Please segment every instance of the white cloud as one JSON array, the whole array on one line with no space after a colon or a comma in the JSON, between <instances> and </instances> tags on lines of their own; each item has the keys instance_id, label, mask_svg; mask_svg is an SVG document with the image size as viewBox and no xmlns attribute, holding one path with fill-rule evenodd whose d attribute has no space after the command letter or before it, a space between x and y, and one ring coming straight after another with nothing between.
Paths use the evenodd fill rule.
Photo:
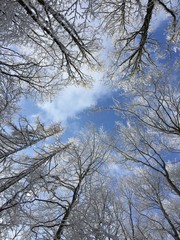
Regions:
<instances>
[{"instance_id":1,"label":"white cloud","mask_svg":"<svg viewBox=\"0 0 180 240\"><path fill-rule=\"evenodd\" d=\"M103 83L98 80L94 84L92 88L88 88L72 86L69 86L63 90L54 98L52 102L48 102L40 103L37 105L41 108L40 109L44 111L45 115L46 118L55 122L60 121L64 123L70 118L76 118L78 114L87 109L91 107L96 105L98 100L102 97L110 93L110 91Z\"/></svg>"}]
</instances>

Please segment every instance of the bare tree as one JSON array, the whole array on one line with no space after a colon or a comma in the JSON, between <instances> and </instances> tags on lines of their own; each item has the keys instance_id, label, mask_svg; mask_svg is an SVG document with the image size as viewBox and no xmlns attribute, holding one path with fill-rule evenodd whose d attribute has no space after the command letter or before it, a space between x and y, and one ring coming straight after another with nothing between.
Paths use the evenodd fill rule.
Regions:
<instances>
[{"instance_id":1,"label":"bare tree","mask_svg":"<svg viewBox=\"0 0 180 240\"><path fill-rule=\"evenodd\" d=\"M28 168L15 175L13 184L9 190L9 194L19 186L22 190L20 192L16 190L16 196L4 204L1 209L3 214L7 214L7 210L12 214L13 210L18 209L15 216L18 216L18 220L12 225L9 231L13 233L19 226L24 226L25 231L21 231L18 233L18 237L23 239L25 237L28 239L63 239L66 235L66 229L71 228L71 217L72 211L76 211L76 207L79 201L82 202L84 197L86 187L100 167L108 158L109 154L109 149L104 147L97 133L94 131L85 130L82 137L73 140L71 144L62 148L58 143L56 149L53 145L51 152L48 147L46 154L47 156L46 160L44 154L37 159L33 159L33 163ZM11 183L10 181L4 185L6 186ZM10 223L6 225L8 229ZM7 230L5 227L2 232Z\"/></svg>"},{"instance_id":2,"label":"bare tree","mask_svg":"<svg viewBox=\"0 0 180 240\"><path fill-rule=\"evenodd\" d=\"M130 83L130 89L124 94L127 98L125 104L115 99L115 105L114 109L124 116L124 121L128 121L124 124L118 123L118 134L115 145L115 149L119 152L124 160L129 160L149 167L162 174L166 179L174 191L179 195L180 195L179 187L177 182L173 180L173 176L168 171L168 163L177 164L178 160L177 156L179 152L179 128L180 124L179 119L179 105L180 101L178 87L178 81L169 75L167 79L163 76L155 72L156 76L151 75L144 82L140 81L136 83ZM131 100L127 97L131 95Z\"/></svg>"},{"instance_id":3,"label":"bare tree","mask_svg":"<svg viewBox=\"0 0 180 240\"><path fill-rule=\"evenodd\" d=\"M14 114L15 113L16 113L18 109L17 105L17 101L19 100L21 93L18 88L16 88L14 83L10 81L8 82L7 82L0 78L0 100L1 104L0 109L0 125L4 125L7 124L8 121L11 121Z\"/></svg>"},{"instance_id":4,"label":"bare tree","mask_svg":"<svg viewBox=\"0 0 180 240\"><path fill-rule=\"evenodd\" d=\"M1 58L0 62L1 68L1 76L9 81L16 82L21 87L28 86L30 91L34 90L47 93L53 91L59 87L60 89L70 83L86 85L88 81L86 75L82 69L84 64L92 65L96 62L93 57L92 53L97 47L95 40L94 35L88 33L88 27L86 19L87 15L83 13L85 6L78 1L73 2L51 1L46 0L28 1L21 0L13 1L2 1L0 5L1 20L1 24L0 28L3 33L0 40Z\"/></svg>"},{"instance_id":5,"label":"bare tree","mask_svg":"<svg viewBox=\"0 0 180 240\"><path fill-rule=\"evenodd\" d=\"M121 101L115 100L115 104L114 109L120 112L121 110L125 115L127 119L132 117L133 118L140 122L145 126L153 129L151 130L156 131L164 133L180 136L180 119L179 121L180 114L180 99L179 92L180 86L176 74L178 75L178 71L176 71L176 66L174 65L170 68L173 68L173 72L168 70L168 67L162 70L160 71L154 70L154 73L148 74L137 80L137 82L129 81L129 83L122 83L122 87L124 87L126 93L123 95L127 96L127 103Z\"/></svg>"},{"instance_id":6,"label":"bare tree","mask_svg":"<svg viewBox=\"0 0 180 240\"><path fill-rule=\"evenodd\" d=\"M172 195L171 190L162 176L154 171L150 171L144 168L136 168L136 170L129 172L129 174L121 176L106 174L112 169L105 170L107 171L102 173L106 175L96 175L96 181L91 181L87 189L82 202L79 201L69 220L69 226L66 233L65 239L84 239L95 240L104 239L116 240L120 239L125 240L144 240L173 239L179 239L178 226L179 217L178 206L178 200L174 194Z\"/></svg>"},{"instance_id":7,"label":"bare tree","mask_svg":"<svg viewBox=\"0 0 180 240\"><path fill-rule=\"evenodd\" d=\"M176 195L172 194L171 190L162 176L154 171L146 168L139 168L134 176L129 178L128 183L130 187L132 195L136 196L136 200L133 204L135 208L144 221L148 222L148 226L149 230L154 229L154 236L158 238L165 239L169 236L173 239L178 240L180 239L179 230L179 216L178 207L179 203Z\"/></svg>"},{"instance_id":8,"label":"bare tree","mask_svg":"<svg viewBox=\"0 0 180 240\"><path fill-rule=\"evenodd\" d=\"M99 30L103 29L112 39L113 50L110 54L112 59L110 70L108 77L115 78L119 83L119 79L126 78L136 73L146 72L152 68L150 66L159 65L157 58L161 57L164 53L164 51L170 48L167 46L178 42L177 37L179 33L178 20L179 13L178 11L178 7L174 1L148 0L149 1L134 0L136 1L128 0L109 1L103 0L101 1L95 1L94 10L97 18L99 17L101 21L101 26ZM156 20L156 16L158 15L159 11L163 11L163 14L167 14L169 16L168 21L168 35L169 41L164 38L164 44L159 41L153 31L153 24Z\"/></svg>"},{"instance_id":9,"label":"bare tree","mask_svg":"<svg viewBox=\"0 0 180 240\"><path fill-rule=\"evenodd\" d=\"M15 211L20 211L19 203L29 190L33 184L33 181L26 185L26 178L33 173L37 172L36 178L34 178L34 182L40 177L40 173L37 170L50 162L55 153L63 151L63 145L61 144L57 147L53 149L53 151L42 146L42 142L49 138L62 132L60 126L56 124L46 127L37 118L36 123L31 123L25 118L21 117L13 122L12 117L15 115L9 111L12 111L11 107L16 106L16 93L14 98L13 94L17 92L6 91L2 92L7 95L4 106L6 106L1 113L2 118L0 130L0 214L2 220L0 226L2 235L1 236L2 239L11 239L11 230L12 224L15 220L17 212ZM15 229L16 235L19 231L19 228ZM4 229L7 230L5 235ZM34 156L34 150L36 154Z\"/></svg>"},{"instance_id":10,"label":"bare tree","mask_svg":"<svg viewBox=\"0 0 180 240\"><path fill-rule=\"evenodd\" d=\"M36 126L32 126L28 121L26 118L21 118L17 120L19 120L19 124L14 124L10 122L4 128L2 127L0 131L0 162L6 162L7 158L12 155L29 147L45 139L58 133L63 130L57 125L53 125L49 128L45 129L42 123L37 118Z\"/></svg>"}]
</instances>

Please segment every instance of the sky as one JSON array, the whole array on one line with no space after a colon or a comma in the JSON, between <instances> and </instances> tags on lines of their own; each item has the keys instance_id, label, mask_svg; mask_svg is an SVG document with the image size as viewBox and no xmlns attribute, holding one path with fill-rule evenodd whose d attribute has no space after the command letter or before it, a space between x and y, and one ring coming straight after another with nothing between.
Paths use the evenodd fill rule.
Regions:
<instances>
[{"instance_id":1,"label":"sky","mask_svg":"<svg viewBox=\"0 0 180 240\"><path fill-rule=\"evenodd\" d=\"M30 99L22 99L21 104L22 114L28 116L33 121L34 118L38 116L45 123L50 123L61 122L62 126L66 128L65 134L70 136L77 132L86 124L94 124L97 128L102 127L106 130L111 130L115 126L115 122L119 120L119 117L112 111L94 111L94 108L113 106L113 98L118 95L117 91L112 89L108 86L103 83L104 76L104 72L97 72L89 72L94 81L93 86L90 88L79 87L73 86L68 86L62 90L55 96L51 102L46 101L42 102L34 102ZM163 12L161 10L154 19L154 20L151 26L152 31L155 32L157 38L161 41L165 37L161 34L164 34L164 24L166 24L166 21L169 16ZM110 40L104 39L104 43L105 51L110 48L111 43ZM103 53L101 56L106 64L107 63L105 59L106 57Z\"/></svg>"},{"instance_id":2,"label":"sky","mask_svg":"<svg viewBox=\"0 0 180 240\"><path fill-rule=\"evenodd\" d=\"M106 130L110 130L114 127L114 123L118 120L118 116L112 111L108 110L98 110L97 107L107 107L113 105L113 101L112 97L117 93L106 86L98 79L94 84L94 85L91 89L87 88L80 87L70 86L64 89L50 102L41 102L35 103L31 98L21 100L22 114L30 117L32 122L37 116L45 123L60 123L66 130L66 134L71 136L77 132L86 124L94 124L98 128L102 127Z\"/></svg>"}]
</instances>

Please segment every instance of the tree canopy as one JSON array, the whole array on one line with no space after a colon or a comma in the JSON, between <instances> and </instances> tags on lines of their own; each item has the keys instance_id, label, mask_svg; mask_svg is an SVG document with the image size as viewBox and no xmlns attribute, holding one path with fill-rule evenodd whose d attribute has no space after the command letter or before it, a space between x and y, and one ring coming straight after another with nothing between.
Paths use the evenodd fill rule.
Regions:
<instances>
[{"instance_id":1,"label":"tree canopy","mask_svg":"<svg viewBox=\"0 0 180 240\"><path fill-rule=\"evenodd\" d=\"M164 0L72 0L68 1L56 0L0 0L0 167L0 239L5 240L110 240L180 240L180 204L179 158L180 148L180 83L178 79L179 69L179 16L178 1ZM87 125L77 134L66 140L62 140L63 128L59 123L46 124L38 117L34 120L20 114L21 99L30 97L34 101L52 98L64 88L70 85L90 87L93 83L91 72L95 69L103 72L108 87L117 90L112 105L100 110L114 112L118 118L112 130L96 129L95 125ZM104 53L108 58L102 58ZM107 40L108 46L104 46Z\"/></svg>"}]
</instances>

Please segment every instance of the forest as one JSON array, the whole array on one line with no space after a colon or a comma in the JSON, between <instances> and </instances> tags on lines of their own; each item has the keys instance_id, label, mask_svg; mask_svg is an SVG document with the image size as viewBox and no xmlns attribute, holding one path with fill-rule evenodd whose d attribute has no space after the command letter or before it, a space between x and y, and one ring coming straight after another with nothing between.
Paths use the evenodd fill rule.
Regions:
<instances>
[{"instance_id":1,"label":"forest","mask_svg":"<svg viewBox=\"0 0 180 240\"><path fill-rule=\"evenodd\" d=\"M180 99L179 62L180 10L178 0L19 0L0 0L0 240L180 240ZM101 106L88 110L96 113L108 111L117 118L112 129L98 128L95 123L84 123L80 131L64 140L63 135L66 130L60 122L45 122L39 116L32 121L27 114L22 114L22 99L31 99L34 103L50 101L69 86L83 87L85 89L91 89L96 80L92 76L93 71L103 74L101 81L115 94L112 98L113 105Z\"/></svg>"}]
</instances>

